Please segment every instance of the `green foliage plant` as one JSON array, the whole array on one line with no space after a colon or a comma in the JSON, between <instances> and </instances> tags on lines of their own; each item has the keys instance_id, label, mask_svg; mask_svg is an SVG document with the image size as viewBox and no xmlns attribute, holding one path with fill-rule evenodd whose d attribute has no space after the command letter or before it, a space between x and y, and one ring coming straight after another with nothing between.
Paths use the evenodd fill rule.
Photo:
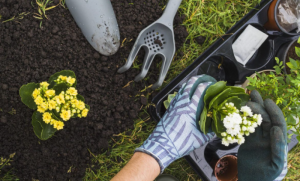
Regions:
<instances>
[{"instance_id":1,"label":"green foliage plant","mask_svg":"<svg viewBox=\"0 0 300 181\"><path fill-rule=\"evenodd\" d=\"M203 110L201 114L199 123L201 131L205 134L209 133L210 131L214 131L218 137L222 138L223 136L220 134L226 132L226 129L222 121L228 114L223 110L226 104L233 103L236 108L239 109L246 104L249 100L249 95L245 93L244 89L240 88L241 87L226 86L226 82L220 81L213 85L208 88L204 97L204 106Z\"/></svg>"},{"instance_id":2,"label":"green foliage plant","mask_svg":"<svg viewBox=\"0 0 300 181\"><path fill-rule=\"evenodd\" d=\"M35 111L32 116L32 123L34 132L38 138L42 140L46 140L52 137L56 131L63 129L65 122L72 118L82 117L86 117L90 108L87 104L84 103L84 98L77 93L76 86L77 85L75 73L69 70L64 70L56 73L49 78L48 82L34 83L29 83L21 87L19 91L20 96L23 103L31 109Z\"/></svg>"},{"instance_id":3,"label":"green foliage plant","mask_svg":"<svg viewBox=\"0 0 300 181\"><path fill-rule=\"evenodd\" d=\"M283 62L276 58L275 59L277 64L278 65L274 66L275 72L271 72L267 73L266 72L256 73L256 76L254 78L248 77L246 78L250 81L247 89L251 91L255 89L259 91L263 99L267 99L267 98L271 99L279 106L283 113L285 117L287 124L287 130L293 130L293 134L297 134L297 138L300 142L300 128L299 121L296 120L300 117L300 61L289 58L289 62L286 63L291 73L284 74L283 71L284 67ZM297 56L300 57L300 47L295 48ZM300 43L300 37L297 42Z\"/></svg>"}]
</instances>

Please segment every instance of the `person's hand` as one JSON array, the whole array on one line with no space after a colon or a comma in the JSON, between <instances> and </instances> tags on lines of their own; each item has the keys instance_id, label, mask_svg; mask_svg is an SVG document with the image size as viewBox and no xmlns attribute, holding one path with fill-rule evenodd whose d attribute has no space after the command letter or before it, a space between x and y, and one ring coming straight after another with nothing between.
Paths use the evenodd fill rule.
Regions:
<instances>
[{"instance_id":1,"label":"person's hand","mask_svg":"<svg viewBox=\"0 0 300 181\"><path fill-rule=\"evenodd\" d=\"M260 95L257 91L252 91L250 96L251 100L247 104L255 114L261 114L263 119L262 125L256 128L255 132L251 134L245 138L245 143L240 146L238 153L238 179L242 181L265 181L282 180L285 176L287 172L286 160L287 158L287 128L286 124L285 119L281 110L272 100L268 99L264 101Z\"/></svg>"},{"instance_id":2,"label":"person's hand","mask_svg":"<svg viewBox=\"0 0 300 181\"><path fill-rule=\"evenodd\" d=\"M207 75L191 77L186 84L182 86L178 93L171 102L169 107L153 132L143 144L143 145L135 150L135 152L143 152L149 154L157 160L160 166L161 172L171 163L177 159L189 154L193 150L203 145L211 139L214 135L214 133L210 133L206 135L199 131L197 124L204 105L203 99L207 88L216 82L215 79Z\"/></svg>"}]
</instances>

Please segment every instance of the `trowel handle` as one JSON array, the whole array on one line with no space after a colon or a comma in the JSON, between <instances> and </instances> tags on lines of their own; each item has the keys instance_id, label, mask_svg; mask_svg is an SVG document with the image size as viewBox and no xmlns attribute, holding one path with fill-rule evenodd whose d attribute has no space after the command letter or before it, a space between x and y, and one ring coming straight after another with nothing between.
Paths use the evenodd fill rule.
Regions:
<instances>
[{"instance_id":1,"label":"trowel handle","mask_svg":"<svg viewBox=\"0 0 300 181\"><path fill-rule=\"evenodd\" d=\"M169 0L167 5L162 16L162 17L158 20L162 23L169 26L173 26L173 21L179 7L182 1L183 0Z\"/></svg>"}]
</instances>

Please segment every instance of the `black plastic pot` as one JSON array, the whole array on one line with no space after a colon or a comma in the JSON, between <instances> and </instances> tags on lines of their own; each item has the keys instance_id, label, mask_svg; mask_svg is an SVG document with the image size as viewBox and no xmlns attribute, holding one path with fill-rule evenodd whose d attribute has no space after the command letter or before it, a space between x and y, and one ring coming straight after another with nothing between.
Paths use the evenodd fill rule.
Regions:
<instances>
[{"instance_id":1,"label":"black plastic pot","mask_svg":"<svg viewBox=\"0 0 300 181\"><path fill-rule=\"evenodd\" d=\"M163 105L163 101L166 101L168 95L179 90L186 81L193 76L203 74L207 74L212 76L218 80L225 80L230 85L241 83L245 81L247 76L249 76L256 72L267 69L272 69L275 64L275 56L278 55L278 50L283 48L286 44L290 44L291 42L296 40L299 36L293 36L277 31L266 31L263 27L268 20L267 14L272 0L265 0L235 25L221 38L212 45L188 67L156 95L152 101L156 106L149 106L149 112L152 118L159 122L166 110ZM214 175L214 164L222 157L226 155L232 155L236 156L240 145L231 145L228 147L223 146L220 139L216 138L202 147L191 152L186 158L187 160L202 180L207 181L217 181L216 177ZM251 25L264 32L269 35L269 37L251 58L248 63L244 66L236 61L232 49L232 44L248 25ZM289 145L289 150L293 148L298 142L294 134Z\"/></svg>"},{"instance_id":2,"label":"black plastic pot","mask_svg":"<svg viewBox=\"0 0 300 181\"><path fill-rule=\"evenodd\" d=\"M283 65L285 65L284 72L286 75L287 71L286 62L288 57L287 56L288 53L293 44L298 40L298 37L293 40L289 42L284 44L278 51L277 56L279 59L279 60L283 61Z\"/></svg>"}]
</instances>

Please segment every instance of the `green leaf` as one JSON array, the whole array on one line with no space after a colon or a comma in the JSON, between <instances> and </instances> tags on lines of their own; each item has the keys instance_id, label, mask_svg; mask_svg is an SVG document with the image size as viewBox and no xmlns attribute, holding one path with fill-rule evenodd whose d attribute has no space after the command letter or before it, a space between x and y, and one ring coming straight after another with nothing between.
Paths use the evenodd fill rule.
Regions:
<instances>
[{"instance_id":1,"label":"green leaf","mask_svg":"<svg viewBox=\"0 0 300 181\"><path fill-rule=\"evenodd\" d=\"M251 91L257 88L255 87L250 85L249 84L246 88Z\"/></svg>"},{"instance_id":2,"label":"green leaf","mask_svg":"<svg viewBox=\"0 0 300 181\"><path fill-rule=\"evenodd\" d=\"M240 106L242 102L242 101L239 97L235 96L231 96L233 97L230 97L225 100L219 105L218 110L221 111L223 107L224 107L226 103L232 102L237 108L238 109L242 108Z\"/></svg>"},{"instance_id":3,"label":"green leaf","mask_svg":"<svg viewBox=\"0 0 300 181\"><path fill-rule=\"evenodd\" d=\"M37 137L42 140L46 140L52 137L57 130L51 125L50 124L46 124L43 120L43 114L36 111L33 114L32 119L32 123L34 131Z\"/></svg>"},{"instance_id":4,"label":"green leaf","mask_svg":"<svg viewBox=\"0 0 300 181\"><path fill-rule=\"evenodd\" d=\"M216 130L215 134L216 133L221 133L225 131L225 128L221 119L220 118L220 114L219 116L217 110L213 110L213 120Z\"/></svg>"},{"instance_id":5,"label":"green leaf","mask_svg":"<svg viewBox=\"0 0 300 181\"><path fill-rule=\"evenodd\" d=\"M22 86L19 91L19 94L21 98L21 101L27 106L31 109L35 110L36 108L37 110L37 105L36 105L32 96L33 91L37 88L39 88L39 84L37 83L29 83L27 84Z\"/></svg>"},{"instance_id":6,"label":"green leaf","mask_svg":"<svg viewBox=\"0 0 300 181\"><path fill-rule=\"evenodd\" d=\"M235 106L239 109L241 108L239 107L246 105L246 104L249 100L250 99L250 95L249 95L245 93L234 93L229 95L235 97L233 96L237 96L241 101L242 102L236 105Z\"/></svg>"},{"instance_id":7,"label":"green leaf","mask_svg":"<svg viewBox=\"0 0 300 181\"><path fill-rule=\"evenodd\" d=\"M209 110L213 108L217 109L217 108L220 104L221 103L226 99L229 98L230 95L234 93L241 93L245 94L245 90L243 88L239 87L226 87L226 89L215 97L215 98L212 99L209 104L209 108L208 108Z\"/></svg>"},{"instance_id":8,"label":"green leaf","mask_svg":"<svg viewBox=\"0 0 300 181\"><path fill-rule=\"evenodd\" d=\"M83 103L85 101L84 97L81 95L77 94L77 99L82 101ZM170 103L170 102L169 101L169 103Z\"/></svg>"},{"instance_id":9,"label":"green leaf","mask_svg":"<svg viewBox=\"0 0 300 181\"><path fill-rule=\"evenodd\" d=\"M300 48L299 47L295 47L295 51L298 57L300 57Z\"/></svg>"},{"instance_id":10,"label":"green leaf","mask_svg":"<svg viewBox=\"0 0 300 181\"><path fill-rule=\"evenodd\" d=\"M297 65L298 65L297 62L293 58L289 58L290 62L292 64L292 67L290 67L291 69L296 69L297 68ZM293 68L292 67L293 67Z\"/></svg>"},{"instance_id":11,"label":"green leaf","mask_svg":"<svg viewBox=\"0 0 300 181\"><path fill-rule=\"evenodd\" d=\"M300 36L297 41L298 44L300 44Z\"/></svg>"},{"instance_id":12,"label":"green leaf","mask_svg":"<svg viewBox=\"0 0 300 181\"><path fill-rule=\"evenodd\" d=\"M69 76L76 79L76 76L74 72L70 70L64 70L60 72L58 72L54 74L49 78L48 83L50 84L49 87L50 88L51 88L56 85L56 82L54 82L60 75L69 77ZM77 79L76 81L72 87L76 87L77 83Z\"/></svg>"},{"instance_id":13,"label":"green leaf","mask_svg":"<svg viewBox=\"0 0 300 181\"><path fill-rule=\"evenodd\" d=\"M211 127L211 124L212 120L209 116L208 118L207 115L208 111L207 111L206 107L204 107L200 117L199 126L200 124L200 130L205 134L207 134L209 131Z\"/></svg>"},{"instance_id":14,"label":"green leaf","mask_svg":"<svg viewBox=\"0 0 300 181\"><path fill-rule=\"evenodd\" d=\"M218 105L225 100L230 93L230 91L231 93L230 88L227 88L224 90L209 102L209 106L208 108L209 110Z\"/></svg>"},{"instance_id":15,"label":"green leaf","mask_svg":"<svg viewBox=\"0 0 300 181\"><path fill-rule=\"evenodd\" d=\"M278 65L280 61L278 57L275 57L276 62Z\"/></svg>"},{"instance_id":16,"label":"green leaf","mask_svg":"<svg viewBox=\"0 0 300 181\"><path fill-rule=\"evenodd\" d=\"M226 82L222 81L220 81L216 83L208 88L204 97L204 101L205 105L208 105L214 97L220 93L224 90L226 86Z\"/></svg>"},{"instance_id":17,"label":"green leaf","mask_svg":"<svg viewBox=\"0 0 300 181\"><path fill-rule=\"evenodd\" d=\"M169 107L171 102L175 97L177 94L177 92L174 92L174 94L169 94L167 100L166 99L163 103L166 109L168 109L168 107Z\"/></svg>"},{"instance_id":18,"label":"green leaf","mask_svg":"<svg viewBox=\"0 0 300 181\"><path fill-rule=\"evenodd\" d=\"M57 96L58 95L63 91L66 91L69 87L67 84L63 83L59 84L58 84L53 87L53 91L54 89Z\"/></svg>"},{"instance_id":19,"label":"green leaf","mask_svg":"<svg viewBox=\"0 0 300 181\"><path fill-rule=\"evenodd\" d=\"M170 107L170 102L167 100L166 99L163 103L165 108L168 109L169 105Z\"/></svg>"},{"instance_id":20,"label":"green leaf","mask_svg":"<svg viewBox=\"0 0 300 181\"><path fill-rule=\"evenodd\" d=\"M86 109L90 110L90 106L87 104L85 104Z\"/></svg>"},{"instance_id":21,"label":"green leaf","mask_svg":"<svg viewBox=\"0 0 300 181\"><path fill-rule=\"evenodd\" d=\"M287 125L290 125L295 126L297 122L295 118L291 115L288 115L287 118Z\"/></svg>"},{"instance_id":22,"label":"green leaf","mask_svg":"<svg viewBox=\"0 0 300 181\"><path fill-rule=\"evenodd\" d=\"M217 137L222 138L221 133L217 132L217 129L215 124L213 123L215 122L212 122L212 126L211 126L213 131L216 135Z\"/></svg>"}]
</instances>

